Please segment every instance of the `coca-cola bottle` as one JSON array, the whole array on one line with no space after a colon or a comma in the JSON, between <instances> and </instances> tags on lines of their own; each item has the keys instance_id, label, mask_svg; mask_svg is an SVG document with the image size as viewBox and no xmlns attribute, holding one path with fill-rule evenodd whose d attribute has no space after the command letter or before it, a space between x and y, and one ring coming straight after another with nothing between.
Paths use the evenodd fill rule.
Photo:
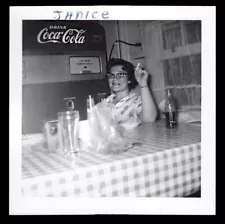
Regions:
<instances>
[{"instance_id":1,"label":"coca-cola bottle","mask_svg":"<svg viewBox=\"0 0 225 224\"><path fill-rule=\"evenodd\" d=\"M168 88L166 91L166 99L165 106L164 110L165 114L166 127L169 128L175 128L177 125L177 112L175 102L170 90Z\"/></svg>"}]
</instances>

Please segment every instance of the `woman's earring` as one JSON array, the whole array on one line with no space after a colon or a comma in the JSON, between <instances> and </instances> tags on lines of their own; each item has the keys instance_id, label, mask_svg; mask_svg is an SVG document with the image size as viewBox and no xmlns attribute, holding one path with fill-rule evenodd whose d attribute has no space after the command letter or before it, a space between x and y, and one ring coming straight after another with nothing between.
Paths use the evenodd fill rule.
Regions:
<instances>
[{"instance_id":1,"label":"woman's earring","mask_svg":"<svg viewBox=\"0 0 225 224\"><path fill-rule=\"evenodd\" d=\"M131 81L128 81L128 83L131 83Z\"/></svg>"}]
</instances>

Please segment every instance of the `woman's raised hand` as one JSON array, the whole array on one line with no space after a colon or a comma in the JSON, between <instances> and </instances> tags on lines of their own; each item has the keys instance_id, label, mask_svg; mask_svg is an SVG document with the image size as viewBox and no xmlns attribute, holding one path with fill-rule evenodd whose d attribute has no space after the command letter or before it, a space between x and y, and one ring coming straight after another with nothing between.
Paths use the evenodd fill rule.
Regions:
<instances>
[{"instance_id":1,"label":"woman's raised hand","mask_svg":"<svg viewBox=\"0 0 225 224\"><path fill-rule=\"evenodd\" d=\"M134 72L136 80L140 86L144 86L148 84L147 83L149 73L147 71L140 68L139 65L135 68L135 71Z\"/></svg>"}]
</instances>

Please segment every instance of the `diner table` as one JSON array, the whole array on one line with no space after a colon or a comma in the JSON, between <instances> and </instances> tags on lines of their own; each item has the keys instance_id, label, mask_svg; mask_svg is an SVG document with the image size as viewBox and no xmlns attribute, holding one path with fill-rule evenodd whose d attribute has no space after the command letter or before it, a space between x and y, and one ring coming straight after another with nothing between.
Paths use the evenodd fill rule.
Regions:
<instances>
[{"instance_id":1,"label":"diner table","mask_svg":"<svg viewBox=\"0 0 225 224\"><path fill-rule=\"evenodd\" d=\"M43 150L38 150L38 143L42 138L42 133L23 136L22 169L22 181L21 192L23 197L182 197L190 195L198 191L201 186L201 126L188 123L180 123L175 129L169 129L165 128L165 122L161 120L155 122L142 124L131 130L126 130L123 134L125 140L135 143L133 147L126 151L118 154L111 154L105 155L100 153L81 150L75 158L66 158L60 154ZM23 150L28 146L35 146L31 150Z\"/></svg>"}]
</instances>

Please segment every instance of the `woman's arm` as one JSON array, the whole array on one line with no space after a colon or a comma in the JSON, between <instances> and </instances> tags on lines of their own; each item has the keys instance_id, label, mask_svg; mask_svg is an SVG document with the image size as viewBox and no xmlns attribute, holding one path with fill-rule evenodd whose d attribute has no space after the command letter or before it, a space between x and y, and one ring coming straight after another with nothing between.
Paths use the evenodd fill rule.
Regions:
<instances>
[{"instance_id":1,"label":"woman's arm","mask_svg":"<svg viewBox=\"0 0 225 224\"><path fill-rule=\"evenodd\" d=\"M149 88L147 84L143 86L140 86L141 90L142 109L142 111L140 115L142 122L152 122L156 120L157 116L157 109L151 93Z\"/></svg>"},{"instance_id":2,"label":"woman's arm","mask_svg":"<svg viewBox=\"0 0 225 224\"><path fill-rule=\"evenodd\" d=\"M142 122L152 122L156 120L157 116L157 109L153 98L149 88L147 84L148 75L149 75L147 71L143 70L140 68L136 68L135 73L135 77L138 83L141 90L142 109L142 111L140 115Z\"/></svg>"}]
</instances>

